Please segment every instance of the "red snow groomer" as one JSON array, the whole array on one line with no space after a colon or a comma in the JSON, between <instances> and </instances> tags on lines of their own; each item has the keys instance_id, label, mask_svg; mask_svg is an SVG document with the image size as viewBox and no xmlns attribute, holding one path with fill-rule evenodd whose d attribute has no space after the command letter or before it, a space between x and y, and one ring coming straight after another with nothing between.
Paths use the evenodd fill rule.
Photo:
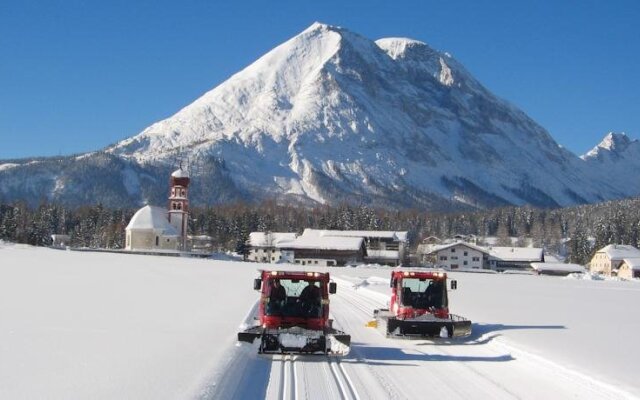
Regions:
<instances>
[{"instance_id":1,"label":"red snow groomer","mask_svg":"<svg viewBox=\"0 0 640 400\"><path fill-rule=\"evenodd\" d=\"M254 289L261 292L258 311L259 325L238 333L238 341L252 343L257 339L260 340L258 353L289 353L312 354L347 355L350 348L350 335L333 328L329 315L329 294L336 294L336 283L330 281L329 273L310 272L272 271L260 270L261 276L254 281Z\"/></svg>"},{"instance_id":2,"label":"red snow groomer","mask_svg":"<svg viewBox=\"0 0 640 400\"><path fill-rule=\"evenodd\" d=\"M392 292L389 309L378 309L373 311L375 320L370 322L368 326L379 328L387 337L416 338L445 338L470 336L471 330L471 321L460 316L448 313L447 276L445 272L433 272L402 270L393 270L390 284ZM457 281L451 280L451 290L457 289Z\"/></svg>"}]
</instances>

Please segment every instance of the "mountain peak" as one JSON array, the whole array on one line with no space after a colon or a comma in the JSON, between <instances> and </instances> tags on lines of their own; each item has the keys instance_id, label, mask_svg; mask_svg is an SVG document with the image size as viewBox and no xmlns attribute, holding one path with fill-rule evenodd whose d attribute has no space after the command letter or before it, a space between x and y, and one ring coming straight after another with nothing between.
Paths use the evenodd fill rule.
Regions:
<instances>
[{"instance_id":1,"label":"mountain peak","mask_svg":"<svg viewBox=\"0 0 640 400\"><path fill-rule=\"evenodd\" d=\"M625 151L630 144L634 142L624 133L609 132L598 145L581 157L583 159L598 158L602 153L617 154Z\"/></svg>"},{"instance_id":2,"label":"mountain peak","mask_svg":"<svg viewBox=\"0 0 640 400\"><path fill-rule=\"evenodd\" d=\"M610 150L614 150L621 147L621 146L625 146L629 144L631 140L629 138L624 132L621 133L609 132L605 137L598 147L604 148Z\"/></svg>"},{"instance_id":3,"label":"mountain peak","mask_svg":"<svg viewBox=\"0 0 640 400\"><path fill-rule=\"evenodd\" d=\"M316 21L314 22L301 33L307 33L315 31L326 31L328 30L339 31L343 29L340 27L327 24Z\"/></svg>"}]
</instances>

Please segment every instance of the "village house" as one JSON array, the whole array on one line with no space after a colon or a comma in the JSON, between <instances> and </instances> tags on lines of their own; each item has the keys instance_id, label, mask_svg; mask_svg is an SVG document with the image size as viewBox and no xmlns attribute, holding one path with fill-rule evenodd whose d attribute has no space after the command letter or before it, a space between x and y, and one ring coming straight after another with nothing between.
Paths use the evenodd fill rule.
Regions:
<instances>
[{"instance_id":1,"label":"village house","mask_svg":"<svg viewBox=\"0 0 640 400\"><path fill-rule=\"evenodd\" d=\"M247 260L257 262L269 263L282 262L293 262L293 258L290 252L284 251L284 260L283 257L283 252L279 246L281 243L294 241L297 237L297 233L281 232L251 232L248 239L249 251L247 256Z\"/></svg>"},{"instance_id":2,"label":"village house","mask_svg":"<svg viewBox=\"0 0 640 400\"><path fill-rule=\"evenodd\" d=\"M640 256L635 258L629 258L623 259L623 261L620 265L618 269L618 277L627 279L640 278Z\"/></svg>"},{"instance_id":3,"label":"village house","mask_svg":"<svg viewBox=\"0 0 640 400\"><path fill-rule=\"evenodd\" d=\"M300 237L308 238L309 241L313 241L313 238L362 238L366 249L366 253L363 260L365 263L397 266L405 263L408 256L407 247L407 231L367 231L345 230L320 230L307 228Z\"/></svg>"},{"instance_id":4,"label":"village house","mask_svg":"<svg viewBox=\"0 0 640 400\"><path fill-rule=\"evenodd\" d=\"M489 256L489 252L485 248L468 243L460 241L458 242L441 245L431 245L423 251L421 259L421 263L428 266L439 267L452 270L459 269L484 269L487 265L487 260Z\"/></svg>"},{"instance_id":5,"label":"village house","mask_svg":"<svg viewBox=\"0 0 640 400\"><path fill-rule=\"evenodd\" d=\"M190 180L187 172L180 168L172 173L170 180L169 205L168 209L149 205L143 207L136 212L126 228L126 240L125 249L133 251L187 251L187 227L189 207L188 196L188 188Z\"/></svg>"},{"instance_id":6,"label":"village house","mask_svg":"<svg viewBox=\"0 0 640 400\"><path fill-rule=\"evenodd\" d=\"M454 270L459 269L489 269L501 272L508 270L532 270L532 263L544 263L544 251L540 248L502 247L485 247L461 241L439 245L433 244L422 244L418 246L417 254L420 265L431 267L437 267Z\"/></svg>"},{"instance_id":7,"label":"village house","mask_svg":"<svg viewBox=\"0 0 640 400\"><path fill-rule=\"evenodd\" d=\"M298 236L294 233L278 232L252 232L249 236L248 244L250 248L247 260L258 262L286 262L304 265L333 266L362 263L374 263L393 266L401 265L406 259L407 231L352 231L305 229L302 235Z\"/></svg>"},{"instance_id":8,"label":"village house","mask_svg":"<svg viewBox=\"0 0 640 400\"><path fill-rule=\"evenodd\" d=\"M597 251L592 259L590 263L590 272L610 276L618 276L619 269L625 259L629 259L640 258L640 250L630 245L624 245L610 244Z\"/></svg>"},{"instance_id":9,"label":"village house","mask_svg":"<svg viewBox=\"0 0 640 400\"><path fill-rule=\"evenodd\" d=\"M308 235L302 235L291 241L284 241L278 244L281 252L284 255L290 254L293 259L293 263L302 265L325 266L342 266L363 263L367 253L363 237L328 237Z\"/></svg>"},{"instance_id":10,"label":"village house","mask_svg":"<svg viewBox=\"0 0 640 400\"><path fill-rule=\"evenodd\" d=\"M531 263L545 263L543 248L525 247L488 247L489 255L488 260L490 269L495 270L499 272L503 272L507 270L532 270Z\"/></svg>"}]
</instances>

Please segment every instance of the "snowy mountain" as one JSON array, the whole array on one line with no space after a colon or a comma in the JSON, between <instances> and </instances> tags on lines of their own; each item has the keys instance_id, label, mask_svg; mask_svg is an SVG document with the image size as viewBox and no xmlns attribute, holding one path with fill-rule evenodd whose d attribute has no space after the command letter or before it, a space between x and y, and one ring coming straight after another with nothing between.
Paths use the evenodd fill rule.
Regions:
<instances>
[{"instance_id":1,"label":"snowy mountain","mask_svg":"<svg viewBox=\"0 0 640 400\"><path fill-rule=\"evenodd\" d=\"M384 206L414 206L433 209L447 209L465 206L484 207L509 204L531 204L539 206L562 206L640 194L638 186L607 179L587 162L560 147L544 129L518 109L489 92L454 58L413 39L391 38L373 41L339 27L315 23L303 32L279 46L169 118L150 126L139 134L97 153L64 160L65 170L39 175L41 183L30 183L34 165L23 162L18 165L0 165L0 194L10 200L15 192L60 200L84 184L76 181L69 185L68 174L96 158L109 161L102 171L114 185L113 189L102 188L96 196L111 196L117 202L164 201L166 188L157 184L168 179L161 173L179 158L188 158L192 163L195 189L194 204L240 199L284 198L303 202L338 203L343 201ZM21 173L27 182L18 184L13 177Z\"/></svg>"},{"instance_id":2,"label":"snowy mountain","mask_svg":"<svg viewBox=\"0 0 640 400\"><path fill-rule=\"evenodd\" d=\"M624 166L633 166L637 169L640 165L640 141L636 139L632 140L624 133L618 133L610 132L604 138L601 143L585 154L580 157L591 164L606 168L619 165Z\"/></svg>"},{"instance_id":3,"label":"snowy mountain","mask_svg":"<svg viewBox=\"0 0 640 400\"><path fill-rule=\"evenodd\" d=\"M609 132L602 141L602 142L580 158L586 161L593 170L592 175L600 175L603 179L607 179L617 187L623 188L625 185L637 189L640 185L640 141L636 139L633 140L623 133L617 133Z\"/></svg>"}]
</instances>

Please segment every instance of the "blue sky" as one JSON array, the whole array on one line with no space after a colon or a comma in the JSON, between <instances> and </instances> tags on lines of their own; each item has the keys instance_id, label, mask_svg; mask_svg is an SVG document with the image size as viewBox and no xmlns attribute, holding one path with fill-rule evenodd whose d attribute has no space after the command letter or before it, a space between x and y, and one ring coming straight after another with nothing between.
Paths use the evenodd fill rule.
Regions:
<instances>
[{"instance_id":1,"label":"blue sky","mask_svg":"<svg viewBox=\"0 0 640 400\"><path fill-rule=\"evenodd\" d=\"M241 1L187 0L179 1L6 0L0 3L0 159L69 154L96 150L136 134L152 123L171 115L281 43L316 21L342 26L372 39L394 36L417 38L442 51L448 51L491 91L521 108L550 132L557 142L579 155L596 145L608 131L625 132L632 138L640 138L640 1L530 1L487 0L303 1Z\"/></svg>"}]
</instances>

